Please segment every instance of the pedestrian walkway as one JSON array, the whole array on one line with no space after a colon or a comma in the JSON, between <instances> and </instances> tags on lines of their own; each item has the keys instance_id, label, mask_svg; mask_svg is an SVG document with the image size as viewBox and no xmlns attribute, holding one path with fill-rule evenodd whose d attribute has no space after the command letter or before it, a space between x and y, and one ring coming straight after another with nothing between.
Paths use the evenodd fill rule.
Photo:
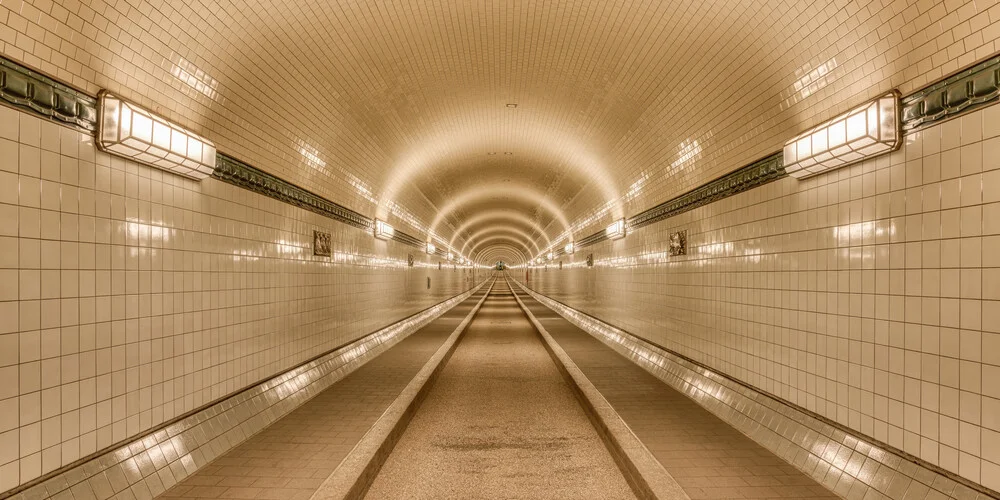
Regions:
<instances>
[{"instance_id":1,"label":"pedestrian walkway","mask_svg":"<svg viewBox=\"0 0 1000 500\"><path fill-rule=\"evenodd\" d=\"M355 445L489 289L488 284L470 297L284 417L162 494L161 498L198 498L308 499Z\"/></svg>"},{"instance_id":2,"label":"pedestrian walkway","mask_svg":"<svg viewBox=\"0 0 1000 500\"><path fill-rule=\"evenodd\" d=\"M635 498L624 477L540 339L501 279L482 307L369 490L367 499L503 498L543 498L594 499Z\"/></svg>"},{"instance_id":3,"label":"pedestrian walkway","mask_svg":"<svg viewBox=\"0 0 1000 500\"><path fill-rule=\"evenodd\" d=\"M669 386L571 323L521 290L515 289L519 298L607 400L636 435L692 499L774 499L781 498L838 499L835 494Z\"/></svg>"}]
</instances>

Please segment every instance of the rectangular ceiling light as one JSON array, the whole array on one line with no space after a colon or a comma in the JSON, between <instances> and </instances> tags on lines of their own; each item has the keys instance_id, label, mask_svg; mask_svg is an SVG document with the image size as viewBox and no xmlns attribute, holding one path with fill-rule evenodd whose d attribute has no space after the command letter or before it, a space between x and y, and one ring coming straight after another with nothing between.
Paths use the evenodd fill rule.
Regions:
<instances>
[{"instance_id":1,"label":"rectangular ceiling light","mask_svg":"<svg viewBox=\"0 0 1000 500\"><path fill-rule=\"evenodd\" d=\"M99 113L97 143L101 150L171 172L198 180L211 176L216 167L216 149L214 144L196 134L140 107L102 90L99 96Z\"/></svg>"},{"instance_id":2,"label":"rectangular ceiling light","mask_svg":"<svg viewBox=\"0 0 1000 500\"><path fill-rule=\"evenodd\" d=\"M394 228L390 225L384 221L376 219L375 222L374 233L374 237L381 240L388 240L393 238L394 234Z\"/></svg>"},{"instance_id":3,"label":"rectangular ceiling light","mask_svg":"<svg viewBox=\"0 0 1000 500\"><path fill-rule=\"evenodd\" d=\"M795 178L805 178L896 150L901 143L899 108L899 92L893 91L813 128L785 143L783 153L785 171Z\"/></svg>"},{"instance_id":4,"label":"rectangular ceiling light","mask_svg":"<svg viewBox=\"0 0 1000 500\"><path fill-rule=\"evenodd\" d=\"M611 240L617 240L625 237L626 233L625 224L625 219L619 219L607 227L605 231L606 237Z\"/></svg>"},{"instance_id":5,"label":"rectangular ceiling light","mask_svg":"<svg viewBox=\"0 0 1000 500\"><path fill-rule=\"evenodd\" d=\"M573 242L569 242L571 243L566 244L564 248L564 252L567 254L573 254L575 250L575 246Z\"/></svg>"},{"instance_id":6,"label":"rectangular ceiling light","mask_svg":"<svg viewBox=\"0 0 1000 500\"><path fill-rule=\"evenodd\" d=\"M433 243L429 242L427 242L426 247L426 253L429 254L434 254L436 251L436 247Z\"/></svg>"}]
</instances>

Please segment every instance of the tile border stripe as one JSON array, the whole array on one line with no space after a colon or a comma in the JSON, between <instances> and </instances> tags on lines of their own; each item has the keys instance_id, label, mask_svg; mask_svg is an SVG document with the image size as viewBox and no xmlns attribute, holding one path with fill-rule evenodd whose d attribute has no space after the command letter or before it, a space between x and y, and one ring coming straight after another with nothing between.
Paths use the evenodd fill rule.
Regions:
<instances>
[{"instance_id":1,"label":"tile border stripe","mask_svg":"<svg viewBox=\"0 0 1000 500\"><path fill-rule=\"evenodd\" d=\"M902 127L905 132L914 131L997 102L1000 98L1000 56L995 56L911 94L902 99Z\"/></svg>"},{"instance_id":2,"label":"tile border stripe","mask_svg":"<svg viewBox=\"0 0 1000 500\"><path fill-rule=\"evenodd\" d=\"M0 100L15 108L56 122L87 133L95 134L97 127L97 102L94 97L71 88L5 57L0 56Z\"/></svg>"},{"instance_id":3,"label":"tile border stripe","mask_svg":"<svg viewBox=\"0 0 1000 500\"><path fill-rule=\"evenodd\" d=\"M684 356L652 343L528 288L516 279L512 279L521 289L564 318L694 401L843 498L863 498L867 499L901 498L910 491L914 494L936 492L940 498L963 500L986 500L1000 498L1000 493L951 473L895 448L849 429L782 399L713 370Z\"/></svg>"},{"instance_id":4,"label":"tile border stripe","mask_svg":"<svg viewBox=\"0 0 1000 500\"><path fill-rule=\"evenodd\" d=\"M373 231L375 221L363 215L324 198L230 156L220 153L217 156L217 165L212 177L216 179L242 188L316 213L366 231Z\"/></svg>"},{"instance_id":5,"label":"tile border stripe","mask_svg":"<svg viewBox=\"0 0 1000 500\"><path fill-rule=\"evenodd\" d=\"M672 217L787 176L784 169L782 152L779 152L740 168L732 172L646 210L626 219L626 230L637 229ZM584 248L607 240L606 233L602 230L576 241L576 249ZM559 249L553 252L554 256L563 255L566 251Z\"/></svg>"}]
</instances>

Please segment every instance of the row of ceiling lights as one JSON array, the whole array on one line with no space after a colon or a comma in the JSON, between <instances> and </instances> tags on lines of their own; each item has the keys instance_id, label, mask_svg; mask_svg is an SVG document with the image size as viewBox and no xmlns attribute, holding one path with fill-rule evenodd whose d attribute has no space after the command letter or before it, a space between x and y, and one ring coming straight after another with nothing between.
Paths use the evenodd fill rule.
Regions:
<instances>
[{"instance_id":1,"label":"row of ceiling lights","mask_svg":"<svg viewBox=\"0 0 1000 500\"><path fill-rule=\"evenodd\" d=\"M900 93L894 90L822 123L787 141L783 149L784 166L787 173L793 177L801 179L853 164L897 150L902 142L900 111ZM625 219L619 219L606 227L604 233L608 240L617 240L626 237ZM531 260L530 264L537 265L554 259L554 253L549 249L546 253ZM565 246L565 254L572 254L575 244L571 242Z\"/></svg>"},{"instance_id":2,"label":"row of ceiling lights","mask_svg":"<svg viewBox=\"0 0 1000 500\"><path fill-rule=\"evenodd\" d=\"M395 234L395 228L383 220L376 219L373 234L376 239L383 240L391 240ZM473 262L466 257L460 255L456 255L450 248L446 255L447 261L454 261L460 264L467 265ZM426 253L432 255L436 253L437 249L436 245L428 241L425 247Z\"/></svg>"},{"instance_id":3,"label":"row of ceiling lights","mask_svg":"<svg viewBox=\"0 0 1000 500\"><path fill-rule=\"evenodd\" d=\"M198 180L211 176L216 166L216 149L214 143L149 111L103 90L99 95L98 145L103 151ZM827 121L787 141L783 149L785 169L791 176L802 179L897 150L901 143L899 108L900 93L892 91ZM612 241L626 237L625 219L618 219L605 228L605 236ZM373 234L376 239L391 240L396 230L386 222L376 219ZM572 254L576 247L572 241L564 247L565 253ZM428 241L426 249L430 255L436 251L434 245ZM555 257L551 249L544 255L549 261ZM458 262L469 263L469 259L458 255ZM532 260L533 265L543 261L540 256ZM507 103L506 108L517 108L517 103ZM448 251L448 260L454 260L454 252Z\"/></svg>"},{"instance_id":4,"label":"row of ceiling lights","mask_svg":"<svg viewBox=\"0 0 1000 500\"><path fill-rule=\"evenodd\" d=\"M200 181L212 175L216 167L216 147L212 142L156 114L106 91L99 93L98 147L105 152ZM395 234L395 229L385 221L376 219L372 235L378 240L391 240ZM446 259L465 265L471 264L471 260L449 250ZM425 251L433 255L437 250L433 243L427 242Z\"/></svg>"}]
</instances>

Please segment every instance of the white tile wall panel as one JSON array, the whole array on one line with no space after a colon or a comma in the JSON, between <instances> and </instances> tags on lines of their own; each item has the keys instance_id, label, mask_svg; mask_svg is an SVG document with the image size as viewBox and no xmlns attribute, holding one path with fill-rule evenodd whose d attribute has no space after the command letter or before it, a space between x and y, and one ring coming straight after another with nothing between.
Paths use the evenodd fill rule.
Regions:
<instances>
[{"instance_id":1,"label":"white tile wall panel","mask_svg":"<svg viewBox=\"0 0 1000 500\"><path fill-rule=\"evenodd\" d=\"M899 498L985 500L996 497L981 488L920 462L857 433L849 432L800 409L643 340L631 334L535 292L525 289L533 297L569 321L710 411L724 421L807 474L841 498L875 500Z\"/></svg>"},{"instance_id":2,"label":"white tile wall panel","mask_svg":"<svg viewBox=\"0 0 1000 500\"><path fill-rule=\"evenodd\" d=\"M0 105L0 319L0 450L0 491L6 491L310 359L469 289L475 281L472 269L437 266L438 259L397 243L377 241L369 234L319 215L211 179L199 183L98 152L90 136ZM333 256L312 256L313 229L333 233ZM407 267L407 253L414 254L415 267Z\"/></svg>"},{"instance_id":3,"label":"white tile wall panel","mask_svg":"<svg viewBox=\"0 0 1000 500\"><path fill-rule=\"evenodd\" d=\"M16 500L29 500L51 498L101 499L112 498L149 498L157 496L281 418L373 358L384 352L467 298L481 287L482 283L475 288L439 303L327 354L318 357L210 406L183 417L149 433L50 477L10 497Z\"/></svg>"},{"instance_id":4,"label":"white tile wall panel","mask_svg":"<svg viewBox=\"0 0 1000 500\"><path fill-rule=\"evenodd\" d=\"M638 230L619 241L601 243L561 258L563 266L514 271L534 290L681 355L993 490L1000 490L1000 394L996 389L1000 368L1000 298L997 292L1000 240L1000 106L993 106L909 135L899 152L802 181L787 178L719 201ZM669 234L687 230L688 255L669 256ZM587 255L593 253L595 267L586 267Z\"/></svg>"}]
</instances>

